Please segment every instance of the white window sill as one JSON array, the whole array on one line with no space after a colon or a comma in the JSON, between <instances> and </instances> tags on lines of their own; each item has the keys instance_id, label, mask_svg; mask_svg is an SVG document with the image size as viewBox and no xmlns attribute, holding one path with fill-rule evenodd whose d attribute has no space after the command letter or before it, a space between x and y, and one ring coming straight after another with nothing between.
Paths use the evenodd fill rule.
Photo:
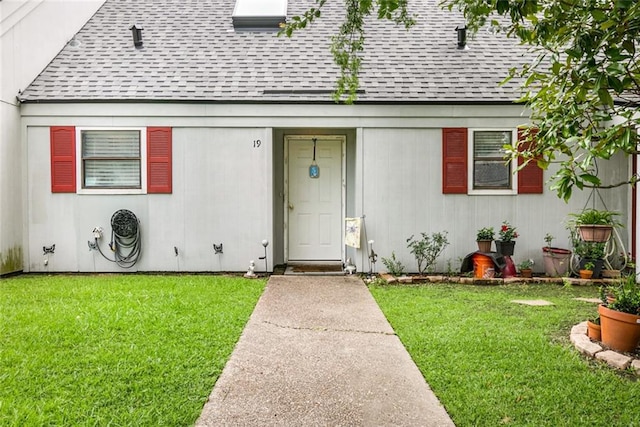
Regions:
<instances>
[{"instance_id":1,"label":"white window sill","mask_svg":"<svg viewBox=\"0 0 640 427\"><path fill-rule=\"evenodd\" d=\"M142 189L79 189L76 194L83 195L135 195L146 194L146 192Z\"/></svg>"},{"instance_id":2,"label":"white window sill","mask_svg":"<svg viewBox=\"0 0 640 427\"><path fill-rule=\"evenodd\" d=\"M517 190L513 189L497 190L492 190L484 189L482 190L472 190L468 191L467 195L480 196L510 196L517 195Z\"/></svg>"}]
</instances>

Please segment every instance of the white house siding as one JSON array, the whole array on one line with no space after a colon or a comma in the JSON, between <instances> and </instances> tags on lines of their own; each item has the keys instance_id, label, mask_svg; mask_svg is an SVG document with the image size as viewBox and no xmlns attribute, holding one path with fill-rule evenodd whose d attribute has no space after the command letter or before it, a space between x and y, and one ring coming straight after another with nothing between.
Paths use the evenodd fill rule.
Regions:
<instances>
[{"instance_id":1,"label":"white house siding","mask_svg":"<svg viewBox=\"0 0 640 427\"><path fill-rule=\"evenodd\" d=\"M19 160L21 155L20 108L16 100L19 90L23 90L54 57L98 8L105 0L66 1L62 0L5 0L0 3L0 62L2 66L0 89L0 127L2 131L0 142L0 274L8 273L22 269L23 237L23 221L21 181L23 163Z\"/></svg>"},{"instance_id":2,"label":"white house siding","mask_svg":"<svg viewBox=\"0 0 640 427\"><path fill-rule=\"evenodd\" d=\"M128 209L137 216L141 224L143 254L132 271L240 271L247 268L250 260L263 256L262 239L270 239L272 223L271 133L263 128L173 128L173 193L142 195L96 195L52 194L50 189L49 128L41 126L29 126L27 133L29 166L28 190L29 198L29 271L122 271L120 267L107 261L96 251L89 251L87 241L92 239L93 227L102 227L104 231L101 247L107 256L112 256L107 245L110 239L110 218L118 209ZM47 256L47 266L41 247L56 244L55 254ZM213 243L224 245L223 254L214 254ZM251 142L260 139L262 145L254 150Z\"/></svg>"},{"instance_id":3,"label":"white house siding","mask_svg":"<svg viewBox=\"0 0 640 427\"><path fill-rule=\"evenodd\" d=\"M375 240L374 249L381 257L390 257L392 250L410 272L418 270L415 260L407 247L406 239L412 235L442 231L447 231L450 244L438 262L437 271L447 271L449 267L458 270L462 257L476 250L475 235L479 228L493 226L497 232L504 219L516 227L519 234L515 248L514 261L532 258L535 262L534 269L543 271L541 247L545 245L544 236L549 233L556 237L553 246L570 248L569 236L566 225L570 213L582 211L590 192L576 191L568 204L546 187L543 194L503 195L499 196L442 194L441 183L442 134L440 128L412 129L370 128L362 130L363 173L362 212L366 215L368 238ZM627 197L628 187L600 192L608 209L622 212L625 223L630 208ZM479 124L474 120L460 120L458 126L514 128L523 121L518 117L487 118ZM627 159L621 156L614 161L600 165L601 176L613 182L624 177L627 170ZM628 228L621 233L626 245L628 241ZM549 169L544 174L546 181L553 173ZM603 208L598 198L596 207ZM379 261L378 268L384 268Z\"/></svg>"},{"instance_id":4,"label":"white house siding","mask_svg":"<svg viewBox=\"0 0 640 427\"><path fill-rule=\"evenodd\" d=\"M567 205L547 188L542 195L478 196L442 194L442 127L513 128L527 122L520 107L510 106L388 106L193 104L24 104L23 109L23 137L27 164L23 188L27 221L24 242L28 271L122 271L87 248L94 226L102 226L106 232L102 247L106 249L110 230L109 219L117 209L130 209L140 218L143 236L143 254L134 271L246 271L250 259L255 260L257 272L263 269L261 240L268 239L269 269L284 260L283 188L284 152L282 137L291 134L346 134L346 208L347 216L365 216L367 238L375 241L374 250L387 258L393 250L410 271L416 271L415 263L405 244L408 236L422 232L448 231L451 244L438 263L438 270L446 270L448 260L456 270L462 257L475 250L475 230L488 225L497 228L506 219L520 232L514 259L533 258L539 271L542 267L541 250L546 232L556 236L555 246L569 246L565 223L568 213L582 210L589 194L577 192ZM142 195L94 195L52 194L50 188L49 127L53 125L94 126L169 126L173 128L173 193ZM628 188L601 192L608 209L622 211L625 223L629 215ZM601 175L613 181L627 173L628 159L619 158L600 166ZM354 259L360 271L368 270L367 252L348 249L346 254ZM56 250L45 267L42 246L56 245ZM224 243L224 254L214 255L212 244ZM254 147L253 141L260 139L261 147Z\"/></svg>"}]
</instances>

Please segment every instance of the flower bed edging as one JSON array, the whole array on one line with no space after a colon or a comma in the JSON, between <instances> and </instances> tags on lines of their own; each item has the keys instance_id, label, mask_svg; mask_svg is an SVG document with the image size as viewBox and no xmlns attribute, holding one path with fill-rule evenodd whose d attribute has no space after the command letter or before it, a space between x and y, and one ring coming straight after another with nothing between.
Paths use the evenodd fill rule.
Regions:
<instances>
[{"instance_id":1,"label":"flower bed edging","mask_svg":"<svg viewBox=\"0 0 640 427\"><path fill-rule=\"evenodd\" d=\"M625 370L629 368L638 376L640 376L640 360L611 350L605 349L600 343L594 342L587 336L587 322L585 321L574 326L571 331L570 340L574 345L576 349L587 356L603 361L610 366L621 370Z\"/></svg>"}]
</instances>

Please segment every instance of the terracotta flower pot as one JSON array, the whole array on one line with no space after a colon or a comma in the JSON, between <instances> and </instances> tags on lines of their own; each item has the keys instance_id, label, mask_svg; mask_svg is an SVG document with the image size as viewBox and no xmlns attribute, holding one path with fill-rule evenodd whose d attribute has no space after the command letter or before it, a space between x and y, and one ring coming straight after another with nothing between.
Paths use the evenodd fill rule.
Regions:
<instances>
[{"instance_id":1,"label":"terracotta flower pot","mask_svg":"<svg viewBox=\"0 0 640 427\"><path fill-rule=\"evenodd\" d=\"M611 235L613 227L610 225L606 225L589 224L578 226L579 234L583 241L590 242L604 242L608 241Z\"/></svg>"},{"instance_id":2,"label":"terracotta flower pot","mask_svg":"<svg viewBox=\"0 0 640 427\"><path fill-rule=\"evenodd\" d=\"M604 259L599 259L583 258L580 260L579 269L582 270L584 269L588 262L593 264L593 267L591 269L593 272L592 278L597 279L601 278L601 274L604 263Z\"/></svg>"},{"instance_id":3,"label":"terracotta flower pot","mask_svg":"<svg viewBox=\"0 0 640 427\"><path fill-rule=\"evenodd\" d=\"M580 270L579 272L581 280L582 279L591 279L593 275L593 271L591 270Z\"/></svg>"},{"instance_id":4,"label":"terracotta flower pot","mask_svg":"<svg viewBox=\"0 0 640 427\"><path fill-rule=\"evenodd\" d=\"M486 252L491 252L492 242L492 240L477 240L478 247L478 251L488 253Z\"/></svg>"},{"instance_id":5,"label":"terracotta flower pot","mask_svg":"<svg viewBox=\"0 0 640 427\"><path fill-rule=\"evenodd\" d=\"M525 278L532 278L533 271L531 270L533 269L521 269L520 272L522 277Z\"/></svg>"},{"instance_id":6,"label":"terracotta flower pot","mask_svg":"<svg viewBox=\"0 0 640 427\"><path fill-rule=\"evenodd\" d=\"M602 342L607 346L615 350L623 352L631 352L635 350L640 342L640 323L638 323L640 316L635 315L612 310L600 304L598 311L601 321L601 334Z\"/></svg>"},{"instance_id":7,"label":"terracotta flower pot","mask_svg":"<svg viewBox=\"0 0 640 427\"><path fill-rule=\"evenodd\" d=\"M601 341L601 326L600 324L596 324L590 321L587 321L587 334L589 338L595 341Z\"/></svg>"}]
</instances>

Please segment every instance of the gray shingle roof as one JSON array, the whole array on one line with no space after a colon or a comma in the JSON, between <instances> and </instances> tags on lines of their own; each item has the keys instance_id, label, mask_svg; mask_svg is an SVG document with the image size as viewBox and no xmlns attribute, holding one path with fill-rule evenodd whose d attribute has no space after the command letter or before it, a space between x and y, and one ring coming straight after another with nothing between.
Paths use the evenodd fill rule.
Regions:
<instances>
[{"instance_id":1,"label":"gray shingle roof","mask_svg":"<svg viewBox=\"0 0 640 427\"><path fill-rule=\"evenodd\" d=\"M331 36L337 31L343 12L342 0L329 0L323 10L323 17L310 27L288 38L268 32L235 32L232 24L233 0L108 0L77 35L74 43L69 43L21 95L25 102L82 101L126 101L305 102L329 102L338 73L329 49ZM410 5L418 15L417 24L408 31L391 23L377 20L369 21L359 102L510 102L520 96L516 81L499 87L509 69L520 62L526 48L483 29L474 39L468 39L468 50L458 50L455 27L464 23L460 15L439 9L437 0L411 0ZM311 0L289 0L288 16L298 15L315 3ZM130 28L134 23L143 27L143 48L134 48Z\"/></svg>"}]
</instances>

